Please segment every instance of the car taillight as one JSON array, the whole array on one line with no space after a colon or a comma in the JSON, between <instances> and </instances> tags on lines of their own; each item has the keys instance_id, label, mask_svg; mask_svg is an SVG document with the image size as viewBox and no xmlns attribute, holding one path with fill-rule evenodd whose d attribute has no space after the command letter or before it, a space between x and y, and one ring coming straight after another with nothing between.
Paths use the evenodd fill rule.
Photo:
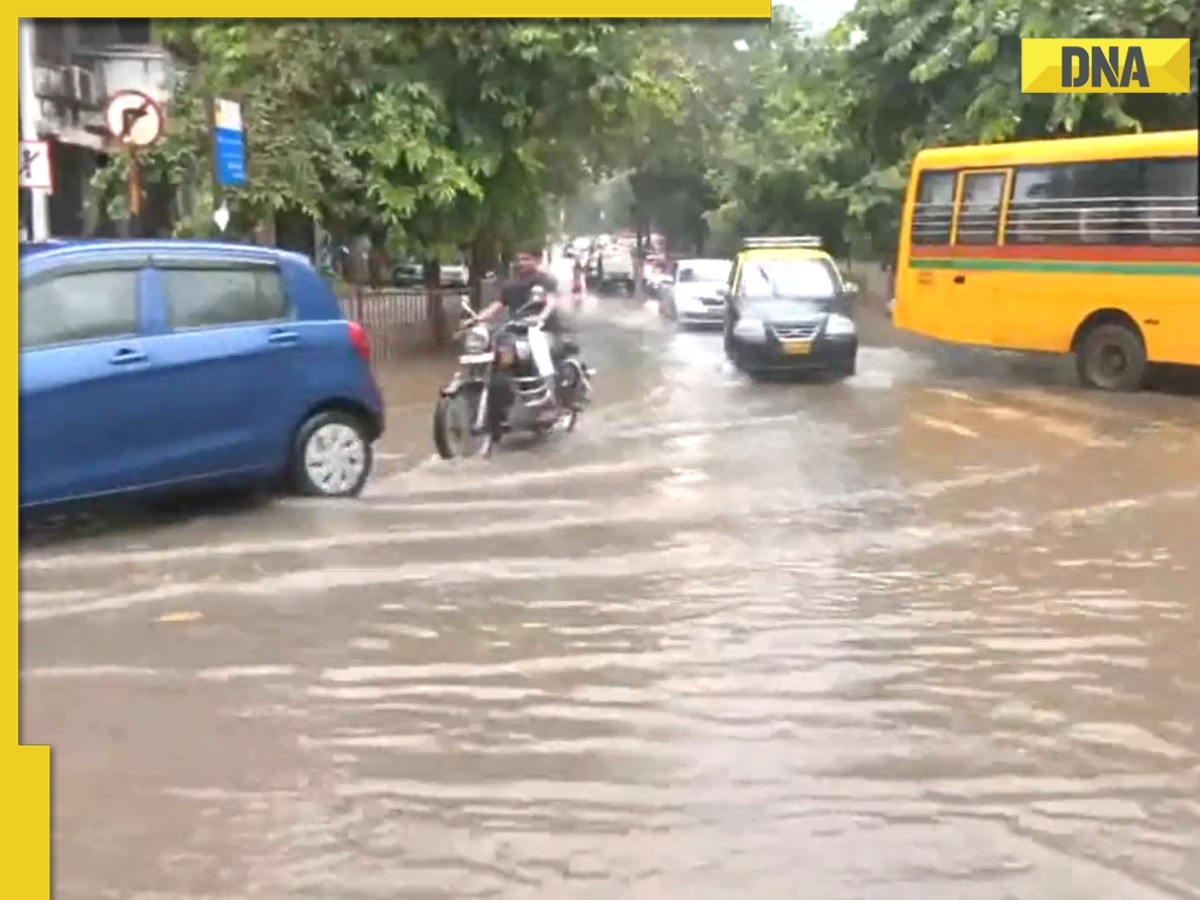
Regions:
<instances>
[{"instance_id":1,"label":"car taillight","mask_svg":"<svg viewBox=\"0 0 1200 900\"><path fill-rule=\"evenodd\" d=\"M350 342L356 354L365 361L370 362L370 346L369 339L365 330L359 323L351 321L347 323Z\"/></svg>"}]
</instances>

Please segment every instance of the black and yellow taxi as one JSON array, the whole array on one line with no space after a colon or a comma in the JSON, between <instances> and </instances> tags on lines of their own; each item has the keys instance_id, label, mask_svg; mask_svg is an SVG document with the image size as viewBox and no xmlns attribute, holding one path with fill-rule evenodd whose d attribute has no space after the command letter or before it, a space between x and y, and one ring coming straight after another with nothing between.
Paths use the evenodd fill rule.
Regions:
<instances>
[{"instance_id":1,"label":"black and yellow taxi","mask_svg":"<svg viewBox=\"0 0 1200 900\"><path fill-rule=\"evenodd\" d=\"M737 257L724 298L724 338L726 357L740 370L752 376L809 372L846 376L855 374L859 340L852 314L857 285L844 281L832 257L824 250L820 239L812 236L747 238Z\"/></svg>"}]
</instances>

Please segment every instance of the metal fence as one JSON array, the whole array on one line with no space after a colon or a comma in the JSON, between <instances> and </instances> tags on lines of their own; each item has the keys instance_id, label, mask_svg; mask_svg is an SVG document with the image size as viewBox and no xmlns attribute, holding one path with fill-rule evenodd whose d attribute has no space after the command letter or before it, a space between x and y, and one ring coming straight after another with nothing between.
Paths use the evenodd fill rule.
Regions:
<instances>
[{"instance_id":1,"label":"metal fence","mask_svg":"<svg viewBox=\"0 0 1200 900\"><path fill-rule=\"evenodd\" d=\"M441 326L448 334L457 322L461 299L466 296L465 292L454 290L439 291L437 297L431 297L430 292L421 288L365 288L338 296L344 316L363 325L370 340L373 360L397 359L409 352L434 347ZM436 321L440 303L442 323Z\"/></svg>"}]
</instances>

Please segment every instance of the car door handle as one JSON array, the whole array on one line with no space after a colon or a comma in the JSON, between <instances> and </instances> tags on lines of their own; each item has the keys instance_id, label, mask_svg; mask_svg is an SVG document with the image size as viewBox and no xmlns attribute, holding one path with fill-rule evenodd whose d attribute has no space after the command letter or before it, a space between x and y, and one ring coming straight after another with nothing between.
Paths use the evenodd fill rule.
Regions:
<instances>
[{"instance_id":1,"label":"car door handle","mask_svg":"<svg viewBox=\"0 0 1200 900\"><path fill-rule=\"evenodd\" d=\"M269 342L275 344L288 344L297 342L299 338L299 332L288 330L277 330L271 332L268 337Z\"/></svg>"},{"instance_id":2,"label":"car door handle","mask_svg":"<svg viewBox=\"0 0 1200 900\"><path fill-rule=\"evenodd\" d=\"M113 365L124 365L141 362L148 360L148 355L144 352L130 348L124 348L115 352L108 362Z\"/></svg>"},{"instance_id":3,"label":"car door handle","mask_svg":"<svg viewBox=\"0 0 1200 900\"><path fill-rule=\"evenodd\" d=\"M965 275L960 274L953 277L953 283L958 284L964 284L966 280Z\"/></svg>"}]
</instances>

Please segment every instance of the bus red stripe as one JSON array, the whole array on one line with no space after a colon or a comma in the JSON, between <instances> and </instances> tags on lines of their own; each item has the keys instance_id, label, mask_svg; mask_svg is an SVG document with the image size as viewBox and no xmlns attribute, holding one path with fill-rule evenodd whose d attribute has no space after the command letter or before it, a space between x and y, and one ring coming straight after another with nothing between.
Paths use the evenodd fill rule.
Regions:
<instances>
[{"instance_id":1,"label":"bus red stripe","mask_svg":"<svg viewBox=\"0 0 1200 900\"><path fill-rule=\"evenodd\" d=\"M915 258L938 258L1037 260L1050 260L1094 262L1200 262L1200 246L1131 246L1109 245L1104 246L1046 245L972 246L913 246L910 254Z\"/></svg>"}]
</instances>

